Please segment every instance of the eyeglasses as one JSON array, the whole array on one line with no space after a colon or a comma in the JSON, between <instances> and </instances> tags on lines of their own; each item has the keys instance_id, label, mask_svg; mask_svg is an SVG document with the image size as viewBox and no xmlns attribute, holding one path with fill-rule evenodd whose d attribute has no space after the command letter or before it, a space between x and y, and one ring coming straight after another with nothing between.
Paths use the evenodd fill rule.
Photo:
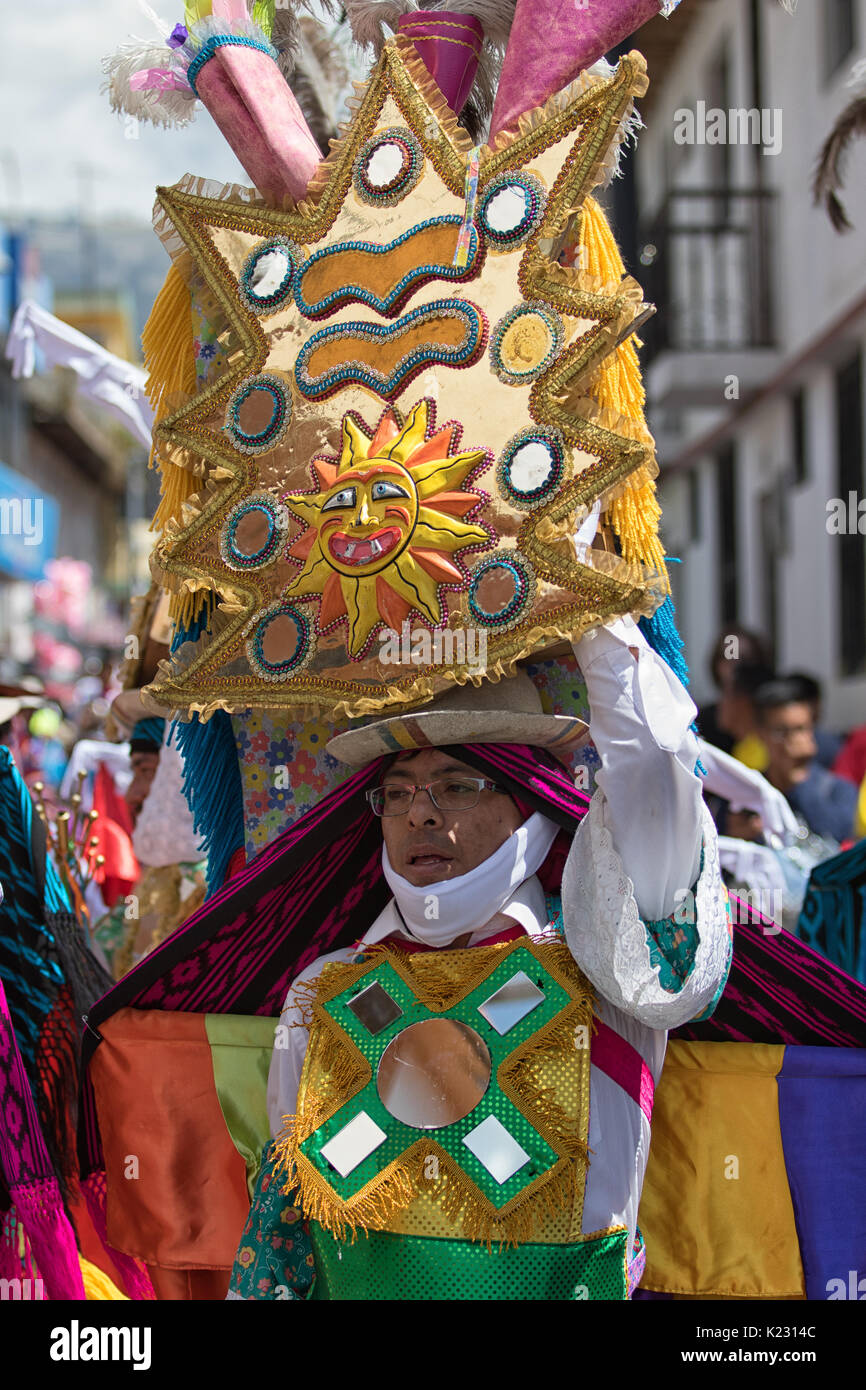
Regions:
<instances>
[{"instance_id":1,"label":"eyeglasses","mask_svg":"<svg viewBox=\"0 0 866 1390\"><path fill-rule=\"evenodd\" d=\"M478 804L482 790L501 791L496 784L484 778L447 777L427 784L390 784L377 787L366 792L366 797L374 814L380 817L405 814L410 809L417 791L426 791L435 808L445 811L470 809Z\"/></svg>"}]
</instances>

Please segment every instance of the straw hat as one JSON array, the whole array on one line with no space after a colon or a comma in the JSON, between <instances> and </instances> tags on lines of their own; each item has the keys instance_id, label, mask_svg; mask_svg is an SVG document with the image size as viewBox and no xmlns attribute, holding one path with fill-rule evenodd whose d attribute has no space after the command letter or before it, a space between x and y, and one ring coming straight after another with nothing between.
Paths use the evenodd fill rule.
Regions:
<instances>
[{"instance_id":1,"label":"straw hat","mask_svg":"<svg viewBox=\"0 0 866 1390\"><path fill-rule=\"evenodd\" d=\"M540 695L528 675L522 673L494 684L486 680L480 687L464 685L450 691L428 707L394 716L338 735L328 743L327 750L342 762L360 767L383 755L413 749L470 743L499 743L522 744L547 748L557 755L570 753L589 737L589 728L582 720L566 716L548 715L543 712Z\"/></svg>"}]
</instances>

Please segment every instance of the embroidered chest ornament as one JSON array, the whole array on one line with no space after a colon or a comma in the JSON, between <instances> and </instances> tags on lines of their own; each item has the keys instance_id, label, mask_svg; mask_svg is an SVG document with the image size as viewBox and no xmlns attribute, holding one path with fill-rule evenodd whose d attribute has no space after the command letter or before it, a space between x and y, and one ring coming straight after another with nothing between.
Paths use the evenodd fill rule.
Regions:
<instances>
[{"instance_id":1,"label":"embroidered chest ornament","mask_svg":"<svg viewBox=\"0 0 866 1390\"><path fill-rule=\"evenodd\" d=\"M312 180L306 201L283 209L202 197L178 188L160 190L158 203L189 254L180 256L221 323L224 372L161 422L155 435L161 462L204 477L204 486L165 531L154 553L154 570L174 593L211 591L220 599L208 633L162 665L149 693L162 705L180 710L313 707L349 717L428 698L479 671L477 640L484 635L488 673L511 673L516 662L617 613L652 613L663 595L658 575L607 553L576 550L571 537L590 508L656 471L646 428L596 404L591 389L606 360L650 313L634 280L604 281L587 266L559 264L563 247L578 241L587 195L600 179L646 77L641 55L627 55L610 78L585 78L479 150L471 146L406 38L388 43L346 129Z\"/></svg>"},{"instance_id":2,"label":"embroidered chest ornament","mask_svg":"<svg viewBox=\"0 0 866 1390\"><path fill-rule=\"evenodd\" d=\"M329 965L314 986L310 1040L299 1091L298 1112L278 1144L279 1166L304 1213L341 1239L358 1230L412 1230L412 1218L426 1233L439 1220L442 1235L461 1230L466 1239L515 1245L530 1238L549 1217L569 1212L567 1229L579 1232L587 1158L592 991L561 939L525 940L467 950L412 954L373 947L364 963Z\"/></svg>"}]
</instances>

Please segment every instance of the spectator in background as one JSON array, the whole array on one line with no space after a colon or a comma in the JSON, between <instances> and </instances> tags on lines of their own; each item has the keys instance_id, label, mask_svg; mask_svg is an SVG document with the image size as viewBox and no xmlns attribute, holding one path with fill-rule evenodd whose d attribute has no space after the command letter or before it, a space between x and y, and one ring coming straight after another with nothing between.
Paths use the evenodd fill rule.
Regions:
<instances>
[{"instance_id":1,"label":"spectator in background","mask_svg":"<svg viewBox=\"0 0 866 1390\"><path fill-rule=\"evenodd\" d=\"M805 673L791 672L787 678L800 683L803 699L811 706L814 724L814 734L817 750L816 757L819 764L826 768L831 769L842 747L844 740L842 735L821 727L821 714L822 692L819 682L813 677Z\"/></svg>"},{"instance_id":2,"label":"spectator in background","mask_svg":"<svg viewBox=\"0 0 866 1390\"><path fill-rule=\"evenodd\" d=\"M762 770L772 785L785 794L793 810L801 816L811 831L822 836L829 836L841 843L854 837L858 795L856 786L836 776L818 762L812 703L805 697L801 677L787 677L774 680L761 687L753 698L758 732L767 750L767 766Z\"/></svg>"},{"instance_id":3,"label":"spectator in background","mask_svg":"<svg viewBox=\"0 0 866 1390\"><path fill-rule=\"evenodd\" d=\"M768 751L760 736L755 700L756 692L773 679L773 672L768 666L747 662L731 662L718 705L718 724L732 739L731 754L748 767L764 773L768 763Z\"/></svg>"},{"instance_id":4,"label":"spectator in background","mask_svg":"<svg viewBox=\"0 0 866 1390\"><path fill-rule=\"evenodd\" d=\"M165 721L159 718L153 717L140 720L133 729L129 743L132 778L125 792L125 799L134 825L151 788L157 770L164 735Z\"/></svg>"},{"instance_id":5,"label":"spectator in background","mask_svg":"<svg viewBox=\"0 0 866 1390\"><path fill-rule=\"evenodd\" d=\"M773 666L770 645L761 635L751 630L735 625L726 625L719 634L711 652L709 665L711 677L721 696L728 689L732 673L741 662L744 666L760 668L770 674ZM736 739L719 721L720 701L702 708L698 717L698 726L703 739L726 752L731 754Z\"/></svg>"}]
</instances>

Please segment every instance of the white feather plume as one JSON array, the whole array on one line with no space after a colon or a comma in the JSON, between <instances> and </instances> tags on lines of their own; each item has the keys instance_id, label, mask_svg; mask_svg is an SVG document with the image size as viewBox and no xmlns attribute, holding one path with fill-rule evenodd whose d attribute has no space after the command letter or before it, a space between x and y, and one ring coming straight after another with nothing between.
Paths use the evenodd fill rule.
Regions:
<instances>
[{"instance_id":1,"label":"white feather plume","mask_svg":"<svg viewBox=\"0 0 866 1390\"><path fill-rule=\"evenodd\" d=\"M194 119L196 99L191 90L169 90L147 91L130 89L130 78L139 72L151 68L170 68L182 74L183 68L173 60L174 54L165 46L134 41L123 45L114 53L104 58L102 66L106 77L101 90L108 95L112 109L159 126L186 126Z\"/></svg>"}]
</instances>

